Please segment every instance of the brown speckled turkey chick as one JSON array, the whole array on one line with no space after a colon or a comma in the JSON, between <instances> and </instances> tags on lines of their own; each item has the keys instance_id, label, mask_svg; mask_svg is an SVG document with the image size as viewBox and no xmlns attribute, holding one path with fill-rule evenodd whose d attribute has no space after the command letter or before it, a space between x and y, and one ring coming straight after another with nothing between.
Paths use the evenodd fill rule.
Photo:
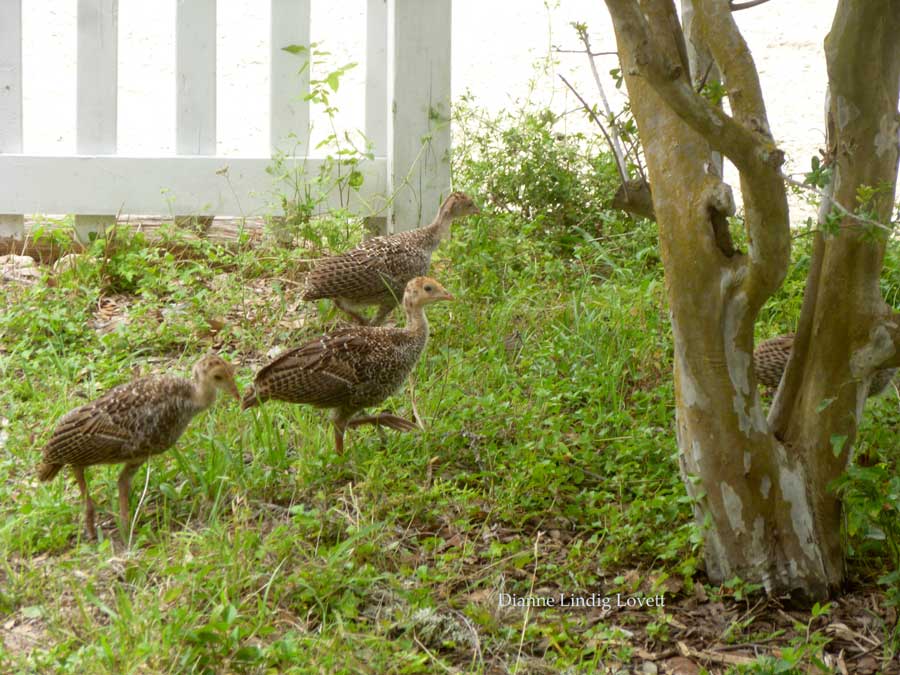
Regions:
<instances>
[{"instance_id":1,"label":"brown speckled turkey chick","mask_svg":"<svg viewBox=\"0 0 900 675\"><path fill-rule=\"evenodd\" d=\"M37 469L39 480L48 482L66 465L71 465L84 502L86 526L89 537L96 538L93 502L89 496L83 467L97 464L126 463L118 479L120 522L123 539L127 541L130 483L135 472L150 456L164 452L176 442L194 416L212 405L220 389L239 399L232 366L218 356L210 355L198 361L192 369L192 380L167 375L143 377L114 388L100 398L71 411L61 418L43 452L42 462Z\"/></svg>"},{"instance_id":2,"label":"brown speckled turkey chick","mask_svg":"<svg viewBox=\"0 0 900 675\"><path fill-rule=\"evenodd\" d=\"M454 192L445 200L432 224L416 230L369 239L345 254L325 258L318 262L307 276L303 299L307 301L325 298L333 299L335 305L360 324L380 325L403 296L407 281L428 273L432 254L447 235L453 220L481 211L464 193ZM378 312L370 323L358 310L367 305L378 305Z\"/></svg>"},{"instance_id":3,"label":"brown speckled turkey chick","mask_svg":"<svg viewBox=\"0 0 900 675\"><path fill-rule=\"evenodd\" d=\"M428 325L424 311L424 305L453 298L436 280L426 277L417 277L407 284L403 297L403 303L408 322L405 328L359 326L333 332L285 353L261 369L256 375L253 386L245 392L242 409L250 408L271 399L333 409L336 452L343 453L343 438L346 428L365 424L382 425L401 431L415 430L416 425L401 417L386 413L364 416L356 416L363 409L379 404L401 387L421 355L428 338Z\"/></svg>"},{"instance_id":4,"label":"brown speckled turkey chick","mask_svg":"<svg viewBox=\"0 0 900 675\"><path fill-rule=\"evenodd\" d=\"M754 351L754 369L758 381L771 390L777 389L779 385L793 346L794 338L793 333L769 339L761 343ZM879 395L884 392L896 374L898 369L891 368L880 370L873 376L869 385L868 397Z\"/></svg>"}]
</instances>

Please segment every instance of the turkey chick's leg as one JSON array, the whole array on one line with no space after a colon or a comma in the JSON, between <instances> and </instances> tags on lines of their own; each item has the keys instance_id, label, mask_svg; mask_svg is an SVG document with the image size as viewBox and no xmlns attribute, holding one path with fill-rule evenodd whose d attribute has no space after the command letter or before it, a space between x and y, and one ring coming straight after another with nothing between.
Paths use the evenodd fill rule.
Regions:
<instances>
[{"instance_id":1,"label":"turkey chick's leg","mask_svg":"<svg viewBox=\"0 0 900 675\"><path fill-rule=\"evenodd\" d=\"M95 511L93 502L89 494L84 473L84 467L77 466L73 466L72 469L84 503L85 515L85 525L89 539L96 540L97 538L95 523Z\"/></svg>"},{"instance_id":2,"label":"turkey chick's leg","mask_svg":"<svg viewBox=\"0 0 900 675\"><path fill-rule=\"evenodd\" d=\"M381 326L385 321L393 309L397 305L394 303L384 303L379 306L377 314L371 321L370 325L375 326Z\"/></svg>"},{"instance_id":3,"label":"turkey chick's leg","mask_svg":"<svg viewBox=\"0 0 900 675\"><path fill-rule=\"evenodd\" d=\"M334 298L333 301L336 306L342 311L353 319L358 325L369 325L369 320L363 315L357 312L345 298Z\"/></svg>"}]
</instances>

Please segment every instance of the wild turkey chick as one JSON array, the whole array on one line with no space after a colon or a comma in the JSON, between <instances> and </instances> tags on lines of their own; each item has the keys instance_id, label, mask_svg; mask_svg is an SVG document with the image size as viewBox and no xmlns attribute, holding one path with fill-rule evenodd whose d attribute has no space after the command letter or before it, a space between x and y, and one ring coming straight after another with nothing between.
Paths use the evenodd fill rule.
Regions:
<instances>
[{"instance_id":1,"label":"wild turkey chick","mask_svg":"<svg viewBox=\"0 0 900 675\"><path fill-rule=\"evenodd\" d=\"M433 223L422 228L387 236L372 238L346 253L321 259L307 276L303 299L307 301L324 298L329 298L356 322L363 325L381 325L403 296L407 284L411 279L428 273L432 254L448 234L453 221L468 215L481 213L469 196L455 191L443 202ZM377 305L379 309L374 319L370 323L358 310L370 305Z\"/></svg>"},{"instance_id":2,"label":"wild turkey chick","mask_svg":"<svg viewBox=\"0 0 900 675\"><path fill-rule=\"evenodd\" d=\"M150 456L161 453L173 446L194 416L212 405L220 389L239 400L232 365L217 356L209 355L199 360L193 367L191 380L169 375L143 377L114 388L100 398L74 409L61 418L43 452L42 462L37 469L39 480L50 481L64 466L71 465L84 502L86 527L89 538L96 539L94 505L89 495L83 467L99 464L124 463L118 482L120 526L123 540L127 541L130 483L135 472Z\"/></svg>"},{"instance_id":3,"label":"wild turkey chick","mask_svg":"<svg viewBox=\"0 0 900 675\"><path fill-rule=\"evenodd\" d=\"M402 386L423 352L428 337L429 327L424 311L426 304L453 299L440 283L429 277L416 277L407 283L403 297L407 320L405 328L358 326L336 331L306 343L281 355L258 372L252 386L245 393L241 408L246 409L272 399L332 409L336 452L343 453L343 439L346 428L365 424L382 425L401 431L411 431L417 427L414 423L401 417L386 413L363 416L356 416L364 409L381 403Z\"/></svg>"}]
</instances>

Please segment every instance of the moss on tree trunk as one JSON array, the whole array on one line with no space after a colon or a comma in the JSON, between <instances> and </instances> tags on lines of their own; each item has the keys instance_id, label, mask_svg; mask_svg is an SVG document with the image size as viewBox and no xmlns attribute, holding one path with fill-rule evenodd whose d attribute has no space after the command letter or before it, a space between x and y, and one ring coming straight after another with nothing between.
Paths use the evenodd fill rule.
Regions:
<instances>
[{"instance_id":1,"label":"moss on tree trunk","mask_svg":"<svg viewBox=\"0 0 900 675\"><path fill-rule=\"evenodd\" d=\"M876 369L900 362L896 328L877 288L885 239L867 235L856 221L847 220L837 237L819 236L791 365L768 420L762 410L752 366L753 330L759 309L783 281L789 258L790 231L781 153L773 143L755 65L724 1L694 0L694 20L725 80L732 115L713 107L692 89L684 39L672 0L606 0L614 23L625 80L647 160L674 334L677 434L683 477L705 535L707 574L718 583L736 575L763 584L769 592L820 600L838 588L843 576L839 504L827 487L846 467L870 377ZM832 197L852 210L858 186L881 186L867 214L888 221L897 178L897 86L900 81L900 4L884 0L842 0L827 45L831 91L829 140L834 158ZM735 251L725 219L735 211L730 191L709 159L716 150L739 168L749 249ZM837 457L831 448L834 436L848 439Z\"/></svg>"}]
</instances>

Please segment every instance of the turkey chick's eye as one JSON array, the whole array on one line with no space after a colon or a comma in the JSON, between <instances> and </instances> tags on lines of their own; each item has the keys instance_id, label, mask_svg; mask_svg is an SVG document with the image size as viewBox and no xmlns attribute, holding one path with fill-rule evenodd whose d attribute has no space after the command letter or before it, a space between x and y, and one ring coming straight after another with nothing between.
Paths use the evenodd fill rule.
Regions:
<instances>
[{"instance_id":1,"label":"turkey chick's eye","mask_svg":"<svg viewBox=\"0 0 900 675\"><path fill-rule=\"evenodd\" d=\"M424 288L424 289L426 292L430 292L433 290L432 286L428 285L427 284Z\"/></svg>"}]
</instances>

